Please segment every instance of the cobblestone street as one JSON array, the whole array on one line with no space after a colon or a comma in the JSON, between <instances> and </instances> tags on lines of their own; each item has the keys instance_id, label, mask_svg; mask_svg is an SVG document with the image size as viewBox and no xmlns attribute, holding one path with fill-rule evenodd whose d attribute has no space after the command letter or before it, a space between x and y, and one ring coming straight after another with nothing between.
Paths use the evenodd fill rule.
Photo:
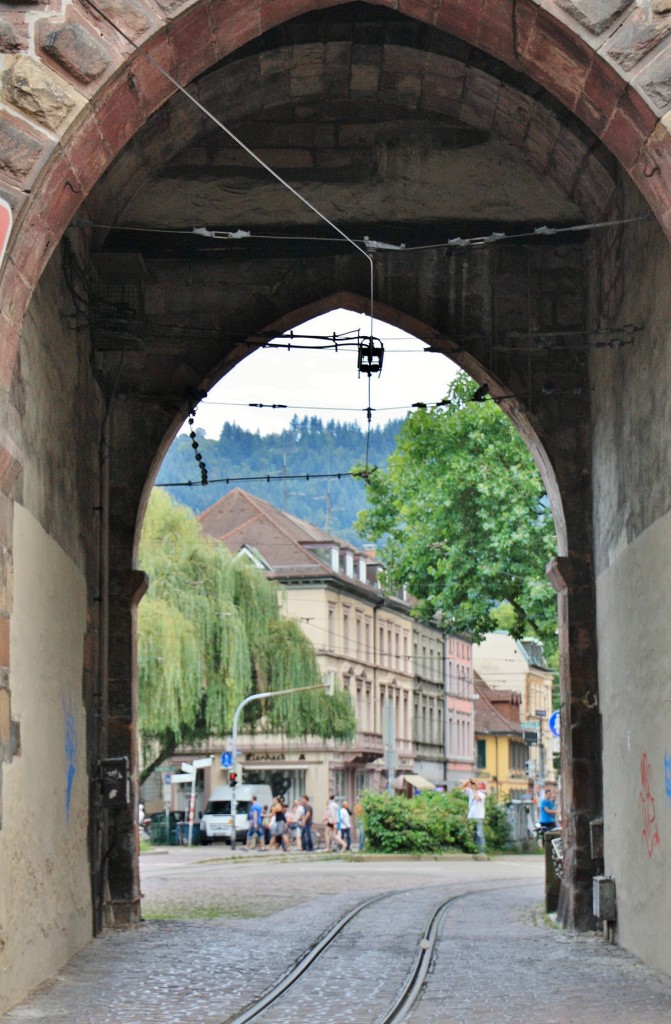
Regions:
<instances>
[{"instance_id":1,"label":"cobblestone street","mask_svg":"<svg viewBox=\"0 0 671 1024\"><path fill-rule=\"evenodd\" d=\"M656 1024L671 1020L671 981L650 971L619 948L606 945L598 935L572 937L549 925L541 911L543 866L540 857L508 857L489 860L369 860L300 856L243 855L233 858L223 850L181 849L141 857L146 921L134 931L105 935L94 942L30 999L1 1018L2 1024L38 1021L48 1024L187 1024L230 1020L272 986L344 912L373 894L390 894L355 918L303 978L259 1019L288 1024L299 1014L314 1022L374 1022L393 1000L410 967L429 912L445 898L462 895L445 909L433 958L421 998L407 1018L413 1024L510 1024L595 1024L602 1021ZM164 920L163 913L190 915L190 919Z\"/></svg>"}]
</instances>

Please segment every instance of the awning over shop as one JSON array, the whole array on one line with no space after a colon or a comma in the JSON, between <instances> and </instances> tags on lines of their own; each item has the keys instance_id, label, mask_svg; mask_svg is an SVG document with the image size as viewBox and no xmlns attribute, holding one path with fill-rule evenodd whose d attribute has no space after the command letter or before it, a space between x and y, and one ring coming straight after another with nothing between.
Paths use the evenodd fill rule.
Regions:
<instances>
[{"instance_id":1,"label":"awning over shop","mask_svg":"<svg viewBox=\"0 0 671 1024\"><path fill-rule=\"evenodd\" d=\"M407 786L417 790L435 790L436 785L418 774L405 774L399 776L394 780L393 787L398 790L401 790Z\"/></svg>"}]
</instances>

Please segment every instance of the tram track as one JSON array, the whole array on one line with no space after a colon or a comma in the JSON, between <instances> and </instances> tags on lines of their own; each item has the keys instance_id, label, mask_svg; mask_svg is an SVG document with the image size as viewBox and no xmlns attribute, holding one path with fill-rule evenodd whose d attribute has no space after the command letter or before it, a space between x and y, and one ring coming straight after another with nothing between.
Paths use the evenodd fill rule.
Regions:
<instances>
[{"instance_id":1,"label":"tram track","mask_svg":"<svg viewBox=\"0 0 671 1024\"><path fill-rule=\"evenodd\" d=\"M371 1015L371 1024L401 1024L407 1017L420 998L435 953L435 949L444 915L451 906L467 897L512 888L524 888L515 884L482 888L475 888L454 894L441 900L433 906L427 917L422 933L416 945L413 960L402 984L388 1007L378 1016ZM222 1024L252 1024L257 1021L282 997L289 994L292 988L310 969L318 959L347 928L355 919L380 902L398 897L399 892L387 892L362 901L337 920L293 967L255 1002L236 1015L226 1019Z\"/></svg>"}]
</instances>

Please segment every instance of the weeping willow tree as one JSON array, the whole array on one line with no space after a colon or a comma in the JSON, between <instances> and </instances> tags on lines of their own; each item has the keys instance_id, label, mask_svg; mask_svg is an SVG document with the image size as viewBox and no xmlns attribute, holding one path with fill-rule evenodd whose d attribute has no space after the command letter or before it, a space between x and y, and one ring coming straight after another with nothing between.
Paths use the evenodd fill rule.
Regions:
<instances>
[{"instance_id":1,"label":"weeping willow tree","mask_svg":"<svg viewBox=\"0 0 671 1024\"><path fill-rule=\"evenodd\" d=\"M313 647L294 621L280 619L276 588L245 559L232 557L224 545L204 536L192 512L174 502L164 491L154 490L148 506L140 547L140 565L149 575L150 587L138 610L139 727L145 763L142 780L181 745L229 733L237 704L251 693L293 688L298 692L247 706L247 726L292 737L312 735L350 740L355 734L355 717L349 696L341 691L329 699L321 690L303 692L299 689L321 683Z\"/></svg>"}]
</instances>

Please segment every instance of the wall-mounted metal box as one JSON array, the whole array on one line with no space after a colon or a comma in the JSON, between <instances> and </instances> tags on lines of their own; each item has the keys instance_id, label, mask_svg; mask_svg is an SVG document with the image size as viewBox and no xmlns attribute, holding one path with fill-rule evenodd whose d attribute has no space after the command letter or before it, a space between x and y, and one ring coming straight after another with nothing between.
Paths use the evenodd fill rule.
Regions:
<instances>
[{"instance_id":1,"label":"wall-mounted metal box","mask_svg":"<svg viewBox=\"0 0 671 1024\"><path fill-rule=\"evenodd\" d=\"M617 917L616 912L616 892L615 881L613 878L604 876L595 876L593 879L593 914L599 920L611 922L615 921Z\"/></svg>"}]
</instances>

